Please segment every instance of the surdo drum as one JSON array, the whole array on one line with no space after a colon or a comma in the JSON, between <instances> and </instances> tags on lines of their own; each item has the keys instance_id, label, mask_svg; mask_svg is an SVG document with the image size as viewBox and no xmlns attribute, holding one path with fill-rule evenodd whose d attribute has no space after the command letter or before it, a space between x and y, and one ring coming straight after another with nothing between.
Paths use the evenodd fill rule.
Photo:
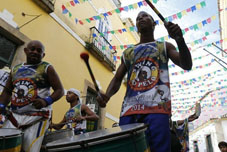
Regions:
<instances>
[{"instance_id":1,"label":"surdo drum","mask_svg":"<svg viewBox=\"0 0 227 152\"><path fill-rule=\"evenodd\" d=\"M149 152L149 148L146 141L145 135L145 131L148 127L142 123L136 123L134 124L124 125L122 126L100 130L95 131L78 135L64 138L51 142L47 143L45 146L45 150L49 152L55 152L59 151L63 152Z\"/></svg>"},{"instance_id":2,"label":"surdo drum","mask_svg":"<svg viewBox=\"0 0 227 152\"><path fill-rule=\"evenodd\" d=\"M22 131L18 130L19 129L4 128L0 128L0 151L7 152L19 152L21 151L22 141L23 134Z\"/></svg>"}]
</instances>

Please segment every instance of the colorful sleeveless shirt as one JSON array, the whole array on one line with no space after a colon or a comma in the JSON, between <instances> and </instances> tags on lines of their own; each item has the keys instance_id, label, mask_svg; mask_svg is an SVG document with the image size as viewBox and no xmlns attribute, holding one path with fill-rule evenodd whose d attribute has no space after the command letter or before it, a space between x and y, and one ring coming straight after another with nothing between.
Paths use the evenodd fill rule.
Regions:
<instances>
[{"instance_id":1,"label":"colorful sleeveless shirt","mask_svg":"<svg viewBox=\"0 0 227 152\"><path fill-rule=\"evenodd\" d=\"M12 69L12 76L13 90L13 94L11 100L11 106L13 110L16 110L24 107L30 104L34 99L39 98L44 98L50 95L50 85L48 81L47 70L47 69L50 64L46 62L42 62L36 65L26 65L23 63L16 66ZM41 109L49 109L52 107L50 106Z\"/></svg>"},{"instance_id":2,"label":"colorful sleeveless shirt","mask_svg":"<svg viewBox=\"0 0 227 152\"><path fill-rule=\"evenodd\" d=\"M82 104L80 104L80 103L76 105L68 110L65 115L66 121L67 122L71 122L72 120L73 119L74 119L79 116L82 116L81 110ZM81 129L86 129L86 122L84 119L83 121L75 123L72 123L72 128ZM69 126L68 127L69 129Z\"/></svg>"},{"instance_id":3,"label":"colorful sleeveless shirt","mask_svg":"<svg viewBox=\"0 0 227 152\"><path fill-rule=\"evenodd\" d=\"M154 41L156 42L151 42L137 45L127 49L123 53L123 60L128 72L127 75L127 88L122 107L121 116L125 116L135 114L144 114L157 113L170 114L171 112L170 87L168 71L168 60L165 46L165 42L160 42Z\"/></svg>"},{"instance_id":4,"label":"colorful sleeveless shirt","mask_svg":"<svg viewBox=\"0 0 227 152\"><path fill-rule=\"evenodd\" d=\"M173 131L175 131L176 134L179 139L182 146L182 148L181 152L189 152L189 130L188 126L189 122L188 119L185 119L183 124L182 125L178 125L177 122L178 121L173 121L173 126L172 124L173 128L172 127Z\"/></svg>"}]
</instances>

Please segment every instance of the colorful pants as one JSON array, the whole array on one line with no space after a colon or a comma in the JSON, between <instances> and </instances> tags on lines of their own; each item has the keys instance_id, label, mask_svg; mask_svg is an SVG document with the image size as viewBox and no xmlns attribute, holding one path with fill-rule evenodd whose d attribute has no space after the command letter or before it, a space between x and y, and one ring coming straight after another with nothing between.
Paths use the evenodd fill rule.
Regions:
<instances>
[{"instance_id":1,"label":"colorful pants","mask_svg":"<svg viewBox=\"0 0 227 152\"><path fill-rule=\"evenodd\" d=\"M146 133L146 137L150 147L151 152L170 152L171 147L170 144L170 135L169 120L169 116L166 114L148 114L146 115L140 114L136 115L133 115L120 117L120 120L119 125L123 125L135 123L144 123L149 125L145 133Z\"/></svg>"}]
</instances>

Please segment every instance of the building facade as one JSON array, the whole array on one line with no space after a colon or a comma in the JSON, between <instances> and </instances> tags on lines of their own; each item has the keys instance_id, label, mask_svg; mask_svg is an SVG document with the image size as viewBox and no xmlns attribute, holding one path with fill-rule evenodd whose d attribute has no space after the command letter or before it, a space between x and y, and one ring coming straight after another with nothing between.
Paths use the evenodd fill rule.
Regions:
<instances>
[{"instance_id":1,"label":"building facade","mask_svg":"<svg viewBox=\"0 0 227 152\"><path fill-rule=\"evenodd\" d=\"M194 130L190 132L189 139L190 148L190 152L219 152L218 143L221 141L227 141L227 116L226 114L219 118L215 118L211 119Z\"/></svg>"},{"instance_id":2,"label":"building facade","mask_svg":"<svg viewBox=\"0 0 227 152\"><path fill-rule=\"evenodd\" d=\"M227 29L223 27L226 27L227 25L227 10L226 12L227 8L227 0L218 0L218 5L220 13L219 12L220 26L221 28L222 26L221 31L221 39L222 41L223 39L222 48L226 53L227 51Z\"/></svg>"},{"instance_id":3,"label":"building facade","mask_svg":"<svg viewBox=\"0 0 227 152\"><path fill-rule=\"evenodd\" d=\"M81 91L82 102L88 105L100 116L100 120L94 124L97 129L112 127L113 123L118 122L121 109L121 106L126 88L126 85L122 85L118 93L111 98L106 108L99 108L96 101L97 93L85 64L80 58L80 53L85 52L89 52L89 62L101 91L104 92L113 77L120 60L115 58L121 56L123 50L115 47L124 44L133 44L137 43L138 37L137 33L126 32L123 34L111 34L109 31L117 29L127 28L127 26L134 26L132 22L127 21L127 23L121 19L120 15L116 13L108 17L103 16L106 11L115 9L120 6L119 0L110 0L102 1L98 0L88 1L83 1L79 0L80 4L76 4L77 1L63 0L22 0L18 1L12 0L0 1L0 60L1 68L6 67L12 68L16 64L21 63L25 61L25 56L23 49L30 40L40 40L45 46L46 55L44 60L52 64L59 75L60 78L66 91L70 88L75 88ZM57 123L61 121L69 106L64 96L53 105L53 122ZM75 21L77 18L80 20L101 14L102 18L94 21L81 24ZM64 13L65 9L67 9L68 13Z\"/></svg>"}]
</instances>

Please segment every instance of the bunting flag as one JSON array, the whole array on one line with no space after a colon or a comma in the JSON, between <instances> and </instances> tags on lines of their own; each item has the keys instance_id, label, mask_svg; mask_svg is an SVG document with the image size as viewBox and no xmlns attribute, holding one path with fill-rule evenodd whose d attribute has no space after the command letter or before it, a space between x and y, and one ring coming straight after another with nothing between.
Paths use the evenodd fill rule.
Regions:
<instances>
[{"instance_id":1,"label":"bunting flag","mask_svg":"<svg viewBox=\"0 0 227 152\"><path fill-rule=\"evenodd\" d=\"M75 7L74 6L85 3L85 2L92 1L90 0L71 0L67 2L64 4L70 7L71 6ZM159 0L152 0L152 2L156 4Z\"/></svg>"},{"instance_id":2,"label":"bunting flag","mask_svg":"<svg viewBox=\"0 0 227 152\"><path fill-rule=\"evenodd\" d=\"M147 6L147 3L145 1L142 1L122 7L103 13L100 15L95 16L84 19L80 19L83 21L87 21L87 23L91 23L91 21L93 21L104 18L105 17L111 16L113 13L117 13L118 14L122 12L123 11L127 12L131 10L139 8L143 6ZM190 12L193 12L200 9L205 7L206 5L205 1L201 1L203 2L198 3L195 5L194 5L189 8L177 13L172 15L165 18L167 22L168 21L172 21L171 22L176 19L180 19L185 15ZM76 0L77 1L77 3L74 2L76 1L74 0L74 1L67 2L65 5L69 7L71 6L75 6L75 4L77 4L81 4L79 3L78 2L78 0ZM157 25L162 24L164 23L160 20L157 20L155 21ZM62 14L66 14L66 12L65 12ZM67 12L69 12L68 10ZM83 0L80 0L81 1ZM63 10L62 11L63 13Z\"/></svg>"},{"instance_id":3,"label":"bunting flag","mask_svg":"<svg viewBox=\"0 0 227 152\"><path fill-rule=\"evenodd\" d=\"M190 51L193 52L199 49L200 48L207 47L211 47L213 42L214 43L217 45L220 44L224 42L227 42L227 38L224 38L224 39L209 43L210 44L206 44L202 46L197 47L193 49L189 48ZM133 46L133 44L128 44L130 45L126 45L114 46L114 48L123 50L129 48ZM173 64L171 65L168 66L170 67L175 67L175 65ZM104 46L103 49L105 50L107 47ZM199 57L195 60L203 58L201 57ZM220 51L215 54L221 53L221 51ZM206 56L209 55L208 53Z\"/></svg>"},{"instance_id":4,"label":"bunting flag","mask_svg":"<svg viewBox=\"0 0 227 152\"><path fill-rule=\"evenodd\" d=\"M187 86L191 85L195 82L201 81L201 79L206 79L210 77L211 77L212 74L216 75L217 74L222 71L220 70L216 70L218 71L214 71L214 72L203 75L196 78L190 78L192 79L176 82L172 82L170 83L171 87L172 88L177 87L178 88L182 88L182 86Z\"/></svg>"},{"instance_id":5,"label":"bunting flag","mask_svg":"<svg viewBox=\"0 0 227 152\"><path fill-rule=\"evenodd\" d=\"M171 73L170 75L174 76L187 73L191 72L195 70L200 69L211 66L212 63L216 61L212 60L211 62L206 64L193 67L191 70L184 70L176 72Z\"/></svg>"},{"instance_id":6,"label":"bunting flag","mask_svg":"<svg viewBox=\"0 0 227 152\"><path fill-rule=\"evenodd\" d=\"M188 95L193 94L191 95L199 93L206 92L210 91L211 88L216 85L223 85L221 84L227 81L227 80L221 80L219 81L215 81L215 83L204 84L203 81L199 81L198 83L200 84L197 84L193 90L194 90L196 91L191 91L191 87L188 87L186 90L182 91L177 90L171 91L172 93L171 97L176 97L180 95ZM211 80L215 78L215 75L210 78ZM206 88L204 89L200 89L201 86L203 86ZM225 76L227 75L223 75L221 76ZM206 82L206 79L205 80Z\"/></svg>"},{"instance_id":7,"label":"bunting flag","mask_svg":"<svg viewBox=\"0 0 227 152\"><path fill-rule=\"evenodd\" d=\"M192 101L195 100L193 101L198 100L201 98L201 95L196 95L198 96L195 95L190 97L184 98L175 98L171 100L172 102L173 104L174 102L173 106L179 106L179 105L183 107L190 106L190 104L193 104ZM184 102L184 105L182 105L182 102ZM203 93L207 93L205 92L200 92Z\"/></svg>"},{"instance_id":8,"label":"bunting flag","mask_svg":"<svg viewBox=\"0 0 227 152\"><path fill-rule=\"evenodd\" d=\"M211 35L210 33L212 32L205 32L204 36L203 37L192 42L188 42L187 44L189 44L193 47L198 44L200 44L207 40L207 36ZM169 37L171 36L164 36L166 37L157 38L158 41L166 41L171 38ZM121 45L119 46L114 46L118 49L119 49L123 50L126 49L125 45ZM136 27L130 27L130 31L137 31ZM220 33L220 29L214 31L211 33L215 34L219 31ZM109 33L114 34L116 30L114 31L110 31L106 33ZM99 37L100 36L105 34L106 32L104 33L99 33ZM126 45L129 47L133 46L133 44L128 44L130 45ZM97 37L98 35L94 34L96 35L92 35L93 37ZM123 31L119 33L122 33L127 30L121 30ZM177 49L178 51L178 48Z\"/></svg>"},{"instance_id":9,"label":"bunting flag","mask_svg":"<svg viewBox=\"0 0 227 152\"><path fill-rule=\"evenodd\" d=\"M185 101L183 99L180 104L176 104L176 102L172 102L172 108L177 110L176 111L185 111L186 109L189 110L193 109L195 106L196 101L198 102L200 102L203 108L204 106L206 106L206 103L205 103L207 100L204 100L204 98L207 96L210 95L211 97L214 96L214 93L212 92L219 91L218 93L218 95L221 95L221 96L219 96L219 99L224 100L227 99L227 97L224 96L224 97L222 95L225 94L227 92L227 90L225 90L227 88L227 86L221 86L221 87L217 87L213 90L206 93L205 96L203 95L203 96L198 96L199 97L199 100L194 100L194 102L191 101L191 100L189 100L189 98L185 98ZM214 102L214 101L217 101L217 99L216 98L212 99L212 103L211 104L217 104L217 102ZM223 102L222 102L222 104L226 104L227 107L227 100ZM184 101L184 105L182 105L182 101ZM220 90L224 89L224 91L219 91ZM200 100L201 98L203 98L203 100ZM187 108L190 108L190 109L187 109ZM217 94L215 94L216 96ZM203 103L203 104L202 104ZM205 104L204 103L205 103Z\"/></svg>"},{"instance_id":10,"label":"bunting flag","mask_svg":"<svg viewBox=\"0 0 227 152\"><path fill-rule=\"evenodd\" d=\"M62 5L62 12L63 14L67 14L68 12L68 11L64 5Z\"/></svg>"},{"instance_id":11,"label":"bunting flag","mask_svg":"<svg viewBox=\"0 0 227 152\"><path fill-rule=\"evenodd\" d=\"M194 61L202 59L210 55L209 53L203 56L196 57L192 59ZM177 66L174 64L170 64L169 63L168 68L175 68Z\"/></svg>"}]
</instances>

